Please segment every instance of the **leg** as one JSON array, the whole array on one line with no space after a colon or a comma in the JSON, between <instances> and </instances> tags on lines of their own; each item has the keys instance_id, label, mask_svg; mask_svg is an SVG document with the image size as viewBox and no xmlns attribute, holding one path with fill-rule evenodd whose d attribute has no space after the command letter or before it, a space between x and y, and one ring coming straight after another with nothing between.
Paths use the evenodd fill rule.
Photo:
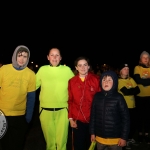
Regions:
<instances>
[{"instance_id":1,"label":"leg","mask_svg":"<svg viewBox=\"0 0 150 150\"><path fill-rule=\"evenodd\" d=\"M145 111L143 98L138 96L135 97L136 103L136 114L138 117L137 128L139 136L138 134L138 140L139 142L143 142L143 126L144 118L143 118L145 113L143 112Z\"/></svg>"},{"instance_id":2,"label":"leg","mask_svg":"<svg viewBox=\"0 0 150 150\"><path fill-rule=\"evenodd\" d=\"M43 133L46 143L46 150L56 150L56 130L54 120L54 113L56 112L51 111L43 110L41 114L40 113L40 118L41 126Z\"/></svg>"},{"instance_id":3,"label":"leg","mask_svg":"<svg viewBox=\"0 0 150 150\"><path fill-rule=\"evenodd\" d=\"M107 145L102 144L98 142L96 143L97 149L98 150L108 150L107 147Z\"/></svg>"},{"instance_id":4,"label":"leg","mask_svg":"<svg viewBox=\"0 0 150 150\"><path fill-rule=\"evenodd\" d=\"M67 146L68 131L69 123L68 116L68 112L67 108L63 108L65 109L62 109L58 111L56 111L54 115L55 119L56 135L56 140L57 150L66 150Z\"/></svg>"},{"instance_id":5,"label":"leg","mask_svg":"<svg viewBox=\"0 0 150 150\"><path fill-rule=\"evenodd\" d=\"M8 124L8 128L6 133L3 138L2 136L1 142L1 146L3 150L23 150L25 139L25 137L27 130L28 125L25 119L25 118L24 114L23 116L12 116L6 117Z\"/></svg>"},{"instance_id":6,"label":"leg","mask_svg":"<svg viewBox=\"0 0 150 150\"><path fill-rule=\"evenodd\" d=\"M145 97L144 100L145 113L144 116L144 129L145 133L144 138L146 143L150 144L150 139L149 135L150 127L150 114L149 116L150 112L150 97Z\"/></svg>"},{"instance_id":7,"label":"leg","mask_svg":"<svg viewBox=\"0 0 150 150\"><path fill-rule=\"evenodd\" d=\"M121 147L117 145L109 145L108 148L108 150L122 150L122 147Z\"/></svg>"},{"instance_id":8,"label":"leg","mask_svg":"<svg viewBox=\"0 0 150 150\"><path fill-rule=\"evenodd\" d=\"M73 145L72 147L73 144L72 141L72 129L69 123L68 135L67 144L67 150L72 150Z\"/></svg>"},{"instance_id":9,"label":"leg","mask_svg":"<svg viewBox=\"0 0 150 150\"><path fill-rule=\"evenodd\" d=\"M138 146L139 144L140 143L136 142L136 139L135 141L134 136L136 132L137 120L136 111L135 110L137 109L133 108L129 108L130 118L130 130L128 138L127 143L126 149L128 149L132 146L130 145Z\"/></svg>"},{"instance_id":10,"label":"leg","mask_svg":"<svg viewBox=\"0 0 150 150\"><path fill-rule=\"evenodd\" d=\"M129 139L132 139L134 137L136 130L136 121L137 123L136 115L135 108L131 108L133 109L129 109L130 117L130 128Z\"/></svg>"},{"instance_id":11,"label":"leg","mask_svg":"<svg viewBox=\"0 0 150 150\"><path fill-rule=\"evenodd\" d=\"M79 121L77 121L77 127L78 125L77 129L73 128L73 132L74 146L74 150L87 150L90 146L91 142L90 139L89 128L89 124L87 123L83 123Z\"/></svg>"}]
</instances>

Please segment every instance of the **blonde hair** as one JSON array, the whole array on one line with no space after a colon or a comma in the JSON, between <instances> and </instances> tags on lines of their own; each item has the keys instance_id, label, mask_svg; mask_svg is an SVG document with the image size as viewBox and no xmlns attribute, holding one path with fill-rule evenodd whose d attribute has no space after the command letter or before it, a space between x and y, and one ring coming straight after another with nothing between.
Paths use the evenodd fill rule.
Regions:
<instances>
[{"instance_id":1,"label":"blonde hair","mask_svg":"<svg viewBox=\"0 0 150 150\"><path fill-rule=\"evenodd\" d=\"M122 77L122 73L121 73L123 68L122 68L119 73L120 77ZM130 75L128 71L128 75L125 77L130 78ZM129 67L128 66L128 68L129 68Z\"/></svg>"}]
</instances>

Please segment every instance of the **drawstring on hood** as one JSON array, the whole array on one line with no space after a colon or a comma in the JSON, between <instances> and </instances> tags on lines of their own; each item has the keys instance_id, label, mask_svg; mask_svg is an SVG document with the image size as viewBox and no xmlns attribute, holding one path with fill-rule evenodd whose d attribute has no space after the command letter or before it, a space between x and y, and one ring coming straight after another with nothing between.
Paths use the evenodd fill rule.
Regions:
<instances>
[{"instance_id":1,"label":"drawstring on hood","mask_svg":"<svg viewBox=\"0 0 150 150\"><path fill-rule=\"evenodd\" d=\"M22 45L18 46L17 46L13 54L12 59L12 65L16 68L21 69L25 69L23 68L27 67L29 60L30 56L30 52L28 48L26 46ZM19 66L17 62L17 55L20 50L21 50L24 49L27 51L28 51L28 55L27 62L23 65L25 66Z\"/></svg>"}]
</instances>

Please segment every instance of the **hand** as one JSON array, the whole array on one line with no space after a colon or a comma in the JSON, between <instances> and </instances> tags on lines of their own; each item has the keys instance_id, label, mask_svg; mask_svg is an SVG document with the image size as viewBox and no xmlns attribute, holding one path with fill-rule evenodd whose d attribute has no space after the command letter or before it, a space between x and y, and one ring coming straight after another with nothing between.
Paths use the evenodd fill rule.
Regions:
<instances>
[{"instance_id":1,"label":"hand","mask_svg":"<svg viewBox=\"0 0 150 150\"><path fill-rule=\"evenodd\" d=\"M91 142L95 141L95 135L93 135L95 134L91 135Z\"/></svg>"},{"instance_id":2,"label":"hand","mask_svg":"<svg viewBox=\"0 0 150 150\"><path fill-rule=\"evenodd\" d=\"M68 120L70 121L70 126L73 128L77 128L77 124L76 121L75 121L72 119Z\"/></svg>"},{"instance_id":3,"label":"hand","mask_svg":"<svg viewBox=\"0 0 150 150\"><path fill-rule=\"evenodd\" d=\"M120 139L118 142L118 146L124 147L125 145L126 147L126 140Z\"/></svg>"}]
</instances>

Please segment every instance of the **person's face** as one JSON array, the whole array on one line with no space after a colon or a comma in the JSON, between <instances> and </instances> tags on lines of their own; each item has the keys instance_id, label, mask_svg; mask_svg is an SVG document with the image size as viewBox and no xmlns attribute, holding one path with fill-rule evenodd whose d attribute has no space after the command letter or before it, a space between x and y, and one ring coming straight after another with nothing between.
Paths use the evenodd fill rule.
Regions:
<instances>
[{"instance_id":1,"label":"person's face","mask_svg":"<svg viewBox=\"0 0 150 150\"><path fill-rule=\"evenodd\" d=\"M79 74L79 75L83 77L87 75L90 67L87 62L87 61L83 59L84 60L79 60L77 64L77 66L75 66L76 70L78 70Z\"/></svg>"},{"instance_id":2,"label":"person's face","mask_svg":"<svg viewBox=\"0 0 150 150\"><path fill-rule=\"evenodd\" d=\"M148 65L149 61L149 56L145 54L143 54L141 58L142 65L143 64Z\"/></svg>"},{"instance_id":3,"label":"person's face","mask_svg":"<svg viewBox=\"0 0 150 150\"><path fill-rule=\"evenodd\" d=\"M62 58L60 54L60 51L58 49L54 48L55 49L51 49L48 56L47 57L47 58L52 66L57 66L60 62L60 61Z\"/></svg>"},{"instance_id":4,"label":"person's face","mask_svg":"<svg viewBox=\"0 0 150 150\"><path fill-rule=\"evenodd\" d=\"M19 52L17 55L17 62L19 66L23 66L27 63L28 57L28 53L26 52Z\"/></svg>"},{"instance_id":5,"label":"person's face","mask_svg":"<svg viewBox=\"0 0 150 150\"><path fill-rule=\"evenodd\" d=\"M126 76L130 75L129 74L129 68L128 67L124 67L121 71L121 75Z\"/></svg>"},{"instance_id":6,"label":"person's face","mask_svg":"<svg viewBox=\"0 0 150 150\"><path fill-rule=\"evenodd\" d=\"M105 91L109 91L112 87L113 85L113 80L111 76L105 76L104 78L103 76L102 83L102 87Z\"/></svg>"}]
</instances>

